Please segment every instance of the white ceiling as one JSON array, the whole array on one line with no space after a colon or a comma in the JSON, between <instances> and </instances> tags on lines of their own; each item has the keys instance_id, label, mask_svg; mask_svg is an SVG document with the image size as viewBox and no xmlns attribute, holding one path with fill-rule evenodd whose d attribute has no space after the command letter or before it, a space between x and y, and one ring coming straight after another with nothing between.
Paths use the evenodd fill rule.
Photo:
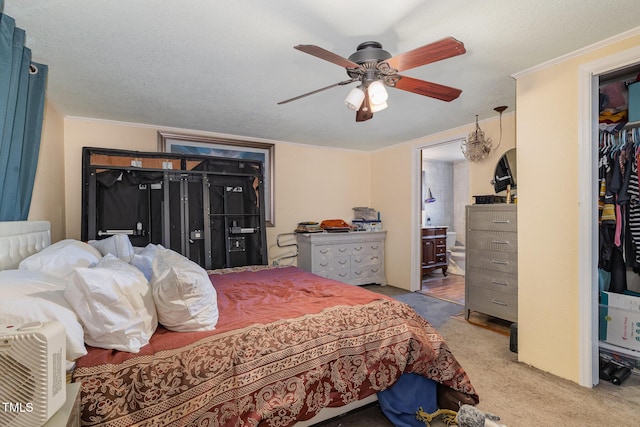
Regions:
<instances>
[{"instance_id":1,"label":"white ceiling","mask_svg":"<svg viewBox=\"0 0 640 427\"><path fill-rule=\"evenodd\" d=\"M247 0L225 1L197 0L59 0L53 1L5 0L4 13L15 18L17 26L26 30L34 61L49 65L47 96L65 116L85 117L293 142L371 150L475 122L476 113L481 120L498 115L492 108L507 104L507 114L515 107L515 81L510 75L639 26L640 10L637 0L449 0L445 1L311 0ZM362 41L376 40L393 56L449 36L464 42L467 54L402 72L406 75L462 89L461 97L449 103L390 88L389 109L376 113L370 121L355 123L355 114L342 103L351 86L338 87L280 106L277 102L347 79L344 68L293 49L296 44L314 44L347 58Z\"/></svg>"}]
</instances>

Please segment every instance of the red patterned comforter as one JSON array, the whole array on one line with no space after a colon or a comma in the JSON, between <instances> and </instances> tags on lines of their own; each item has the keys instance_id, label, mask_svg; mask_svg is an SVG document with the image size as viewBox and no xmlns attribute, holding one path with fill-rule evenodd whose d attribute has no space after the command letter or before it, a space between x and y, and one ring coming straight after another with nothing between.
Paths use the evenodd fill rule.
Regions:
<instances>
[{"instance_id":1,"label":"red patterned comforter","mask_svg":"<svg viewBox=\"0 0 640 427\"><path fill-rule=\"evenodd\" d=\"M168 331L160 326L149 344L136 354L89 347L89 354L79 360L73 375L73 382L81 382L81 417L83 425L100 426L287 426L312 417L326 406L340 406L365 397L388 387L404 372L419 373L467 396L477 403L477 395L467 376L440 335L407 305L361 288L321 278L293 267L280 268L251 268L210 276L218 294L220 316L216 331L187 333Z\"/></svg>"}]
</instances>

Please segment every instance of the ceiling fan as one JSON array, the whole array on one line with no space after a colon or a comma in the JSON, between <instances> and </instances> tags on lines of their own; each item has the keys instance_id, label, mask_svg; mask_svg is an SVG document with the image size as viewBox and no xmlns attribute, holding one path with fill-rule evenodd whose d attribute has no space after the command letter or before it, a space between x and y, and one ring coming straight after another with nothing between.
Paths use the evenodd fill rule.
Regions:
<instances>
[{"instance_id":1,"label":"ceiling fan","mask_svg":"<svg viewBox=\"0 0 640 427\"><path fill-rule=\"evenodd\" d=\"M345 100L348 107L356 111L356 122L372 119L374 112L379 111L386 108L387 95L384 85L449 102L457 98L463 92L458 89L398 74L403 71L466 53L464 44L451 36L443 39L392 57L390 53L382 49L382 45L375 41L368 41L360 44L355 52L348 59L315 45L296 45L295 49L344 67L350 79L340 82L279 102L278 106L334 87L346 85L355 82L360 82L359 86L351 91Z\"/></svg>"}]
</instances>

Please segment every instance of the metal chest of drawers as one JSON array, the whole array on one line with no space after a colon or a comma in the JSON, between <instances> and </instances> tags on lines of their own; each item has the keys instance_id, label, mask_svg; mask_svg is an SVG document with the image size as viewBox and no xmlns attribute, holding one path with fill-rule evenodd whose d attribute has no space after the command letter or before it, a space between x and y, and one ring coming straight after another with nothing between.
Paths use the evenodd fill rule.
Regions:
<instances>
[{"instance_id":1,"label":"metal chest of drawers","mask_svg":"<svg viewBox=\"0 0 640 427\"><path fill-rule=\"evenodd\" d=\"M516 205L510 204L487 204L466 206L466 261L465 284L465 316L468 320L471 311L476 311L513 322L517 321L517 306L518 294L517 271L517 222Z\"/></svg>"},{"instance_id":2,"label":"metal chest of drawers","mask_svg":"<svg viewBox=\"0 0 640 427\"><path fill-rule=\"evenodd\" d=\"M373 232L366 232L333 233L304 233L296 235L299 248L298 261L298 267L302 269L324 277L355 285L360 285L374 283L386 285L386 280L384 270L384 242L387 231Z\"/></svg>"}]
</instances>

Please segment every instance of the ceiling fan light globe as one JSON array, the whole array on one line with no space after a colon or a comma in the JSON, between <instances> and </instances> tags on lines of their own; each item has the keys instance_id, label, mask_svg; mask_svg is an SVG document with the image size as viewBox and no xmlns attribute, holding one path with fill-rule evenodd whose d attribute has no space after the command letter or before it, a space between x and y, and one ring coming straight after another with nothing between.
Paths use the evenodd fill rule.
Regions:
<instances>
[{"instance_id":1,"label":"ceiling fan light globe","mask_svg":"<svg viewBox=\"0 0 640 427\"><path fill-rule=\"evenodd\" d=\"M350 109L355 111L359 110L364 100L365 94L363 90L359 88L353 88L349 93L345 99L345 105Z\"/></svg>"},{"instance_id":2,"label":"ceiling fan light globe","mask_svg":"<svg viewBox=\"0 0 640 427\"><path fill-rule=\"evenodd\" d=\"M388 106L387 102L382 102L384 103L376 104L370 104L370 108L372 113L378 112L383 110L387 108Z\"/></svg>"},{"instance_id":3,"label":"ceiling fan light globe","mask_svg":"<svg viewBox=\"0 0 640 427\"><path fill-rule=\"evenodd\" d=\"M371 83L370 83L367 89L369 98L371 104L382 104L386 102L388 98L388 93L385 88L383 83L379 80L377 80Z\"/></svg>"}]
</instances>

